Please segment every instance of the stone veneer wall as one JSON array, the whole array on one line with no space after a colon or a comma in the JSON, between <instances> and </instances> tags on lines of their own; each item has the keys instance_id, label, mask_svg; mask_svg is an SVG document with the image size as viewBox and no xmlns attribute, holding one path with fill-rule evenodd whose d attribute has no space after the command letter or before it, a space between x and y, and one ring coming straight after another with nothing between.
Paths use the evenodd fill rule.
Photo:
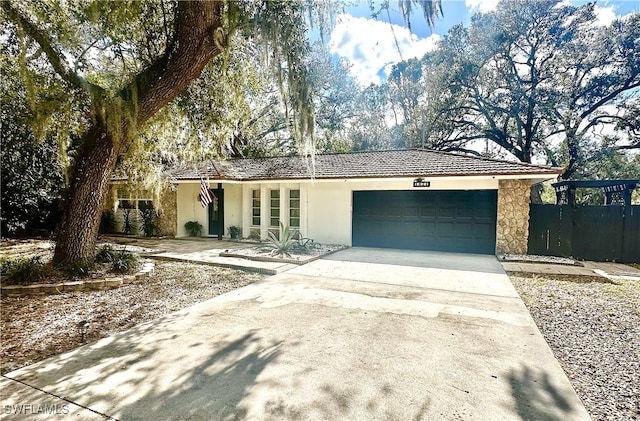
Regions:
<instances>
[{"instance_id":1,"label":"stone veneer wall","mask_svg":"<svg viewBox=\"0 0 640 421\"><path fill-rule=\"evenodd\" d=\"M111 185L110 185L105 196L104 200L102 204L102 211L111 211L113 212L115 208L116 198L116 190L115 186Z\"/></svg>"},{"instance_id":2,"label":"stone veneer wall","mask_svg":"<svg viewBox=\"0 0 640 421\"><path fill-rule=\"evenodd\" d=\"M159 224L159 234L163 236L176 236L177 232L177 191L175 188L167 187L162 192L160 196L160 206L158 222Z\"/></svg>"},{"instance_id":3,"label":"stone veneer wall","mask_svg":"<svg viewBox=\"0 0 640 421\"><path fill-rule=\"evenodd\" d=\"M497 254L526 254L527 250L529 223L529 212L531 184L530 180L523 180L515 179L513 180L499 180L497 212L497 227L496 250Z\"/></svg>"},{"instance_id":4,"label":"stone veneer wall","mask_svg":"<svg viewBox=\"0 0 640 421\"><path fill-rule=\"evenodd\" d=\"M158 221L159 236L175 236L177 233L177 192L173 191L171 187L165 187L160 195L160 205ZM114 211L115 209L117 198L117 185L112 185L108 191L102 206L103 211Z\"/></svg>"}]
</instances>

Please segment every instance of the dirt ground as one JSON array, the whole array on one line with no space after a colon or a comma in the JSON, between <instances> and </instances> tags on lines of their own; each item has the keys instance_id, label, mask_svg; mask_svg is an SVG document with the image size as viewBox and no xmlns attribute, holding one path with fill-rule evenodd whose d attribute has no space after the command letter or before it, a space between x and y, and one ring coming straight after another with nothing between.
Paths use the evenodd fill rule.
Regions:
<instances>
[{"instance_id":1,"label":"dirt ground","mask_svg":"<svg viewBox=\"0 0 640 421\"><path fill-rule=\"evenodd\" d=\"M177 262L156 262L155 274L149 278L111 290L84 292L72 292L53 295L10 298L2 298L0 308L0 370L2 374L72 349L82 344L77 324L86 320L90 325L86 341L92 342L151 320L222 294L264 278L264 275L196 264Z\"/></svg>"}]
</instances>

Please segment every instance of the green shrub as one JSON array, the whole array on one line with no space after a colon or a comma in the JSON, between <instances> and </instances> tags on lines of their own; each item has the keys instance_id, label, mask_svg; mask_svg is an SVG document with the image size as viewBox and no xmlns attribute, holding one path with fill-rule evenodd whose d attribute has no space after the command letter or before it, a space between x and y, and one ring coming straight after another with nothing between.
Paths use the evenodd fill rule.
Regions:
<instances>
[{"instance_id":1,"label":"green shrub","mask_svg":"<svg viewBox=\"0 0 640 421\"><path fill-rule=\"evenodd\" d=\"M104 245L99 248L96 254L95 259L96 263L109 263L113 262L116 251L109 245Z\"/></svg>"},{"instance_id":2,"label":"green shrub","mask_svg":"<svg viewBox=\"0 0 640 421\"><path fill-rule=\"evenodd\" d=\"M195 221L189 221L184 224L184 226L189 236L200 236L202 231L202 226L199 222Z\"/></svg>"},{"instance_id":3,"label":"green shrub","mask_svg":"<svg viewBox=\"0 0 640 421\"><path fill-rule=\"evenodd\" d=\"M79 278L89 276L91 272L95 270L95 264L94 260L88 259L84 259L86 260L81 260L68 264L62 268L63 273L70 278Z\"/></svg>"},{"instance_id":4,"label":"green shrub","mask_svg":"<svg viewBox=\"0 0 640 421\"><path fill-rule=\"evenodd\" d=\"M0 263L0 272L5 278L2 282L8 285L22 285L45 278L51 273L50 268L44 264L39 256L31 258L23 258L12 260L6 260Z\"/></svg>"},{"instance_id":5,"label":"green shrub","mask_svg":"<svg viewBox=\"0 0 640 421\"><path fill-rule=\"evenodd\" d=\"M140 229L146 237L151 237L157 234L158 228L157 213L154 209L151 208L147 209L140 209L140 214L142 222L141 223Z\"/></svg>"},{"instance_id":6,"label":"green shrub","mask_svg":"<svg viewBox=\"0 0 640 421\"><path fill-rule=\"evenodd\" d=\"M126 250L117 251L114 255L114 258L111 264L112 271L119 273L127 273L131 271L136 268L138 261L138 256Z\"/></svg>"},{"instance_id":7,"label":"green shrub","mask_svg":"<svg viewBox=\"0 0 640 421\"><path fill-rule=\"evenodd\" d=\"M232 239L237 239L240 237L241 233L241 228L238 226L230 226L228 229L229 234Z\"/></svg>"}]
</instances>

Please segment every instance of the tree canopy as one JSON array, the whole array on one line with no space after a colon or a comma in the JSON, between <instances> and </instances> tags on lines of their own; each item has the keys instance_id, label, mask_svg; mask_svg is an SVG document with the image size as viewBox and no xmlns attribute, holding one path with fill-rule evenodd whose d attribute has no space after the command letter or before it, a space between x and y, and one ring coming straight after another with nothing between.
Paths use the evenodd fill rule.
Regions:
<instances>
[{"instance_id":1,"label":"tree canopy","mask_svg":"<svg viewBox=\"0 0 640 421\"><path fill-rule=\"evenodd\" d=\"M620 18L607 27L597 22L593 3L577 7L554 0L515 0L502 2L494 12L474 15L468 28L458 24L445 36L438 51L422 58L422 79L411 83L423 86L422 94L407 105L405 93L398 97L405 117L406 144L453 150L465 149L478 151L478 142L491 142L493 153L507 153L523 162L531 162L534 156L545 156L550 164L566 166L565 177L570 177L589 161L604 157L609 151L640 148L639 116L640 58L640 14L636 13ZM398 73L404 75L406 67L410 63L396 67ZM389 84L397 84L398 79L391 78Z\"/></svg>"},{"instance_id":2,"label":"tree canopy","mask_svg":"<svg viewBox=\"0 0 640 421\"><path fill-rule=\"evenodd\" d=\"M323 43L308 40L311 27L327 32L343 2L325 0L263 1L102 1L8 0L1 2L2 128L3 161L21 163L2 173L3 192L16 192L3 199L3 225L12 211L16 221L40 205L20 199L32 190L48 201L64 185L55 261L60 264L91 259L106 189L114 171L125 172L132 179L158 187L162 166L177 161L193 161L212 156L258 156L312 152L419 147L514 158L527 163L535 159L567 167L565 177L599 176L605 166L610 174L633 171L637 163L624 152L640 149L640 13L632 13L604 26L598 23L593 3L575 7L558 0L504 0L494 12L476 14L468 26L456 25L445 36L437 50L422 57L395 64L387 82L360 89L348 73L348 63L330 58ZM431 23L441 13L440 0L402 0L398 4L408 26L410 15L419 12ZM372 15L376 16L390 7L390 2L370 2ZM38 160L23 159L30 150ZM15 203L26 204L18 213ZM19 177L27 171L35 177Z\"/></svg>"},{"instance_id":3,"label":"tree canopy","mask_svg":"<svg viewBox=\"0 0 640 421\"><path fill-rule=\"evenodd\" d=\"M19 65L19 82L24 88L29 111L42 138L53 132L68 175L54 259L56 265L93 259L102 203L113 171L125 167L132 175L139 162L159 163L175 154L189 152L192 158L223 149L238 149L250 137L270 129L256 128L256 117L268 110L269 99L262 99L262 104L246 104L245 98L274 92L273 85L261 83L260 73L247 70L243 65L258 57L270 63L284 107L285 123L299 145L312 137L316 125L313 78L307 57L309 52L308 30L312 24L324 31L331 25L333 10L341 4L323 0L251 1L180 1L161 0L150 2L124 0L119 2L78 0L61 3L54 0L25 1L7 0L1 3L2 29L3 54ZM440 0L409 0L401 2L406 20L417 7L429 21L440 12ZM62 95L48 95L49 90Z\"/></svg>"}]
</instances>

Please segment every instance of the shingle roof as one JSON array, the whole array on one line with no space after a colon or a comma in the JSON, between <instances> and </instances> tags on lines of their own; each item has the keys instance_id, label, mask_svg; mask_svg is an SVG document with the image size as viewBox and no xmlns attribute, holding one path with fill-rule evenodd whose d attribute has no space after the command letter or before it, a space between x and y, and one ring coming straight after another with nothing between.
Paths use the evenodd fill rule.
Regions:
<instances>
[{"instance_id":1,"label":"shingle roof","mask_svg":"<svg viewBox=\"0 0 640 421\"><path fill-rule=\"evenodd\" d=\"M242 181L302 179L382 178L403 177L494 175L556 175L563 172L562 168L534 165L428 150L389 150L334 154L316 154L313 158L296 156L286 157L233 159L203 163L195 167L176 169L171 173L176 180L192 180L204 177L210 180L229 180Z\"/></svg>"}]
</instances>

